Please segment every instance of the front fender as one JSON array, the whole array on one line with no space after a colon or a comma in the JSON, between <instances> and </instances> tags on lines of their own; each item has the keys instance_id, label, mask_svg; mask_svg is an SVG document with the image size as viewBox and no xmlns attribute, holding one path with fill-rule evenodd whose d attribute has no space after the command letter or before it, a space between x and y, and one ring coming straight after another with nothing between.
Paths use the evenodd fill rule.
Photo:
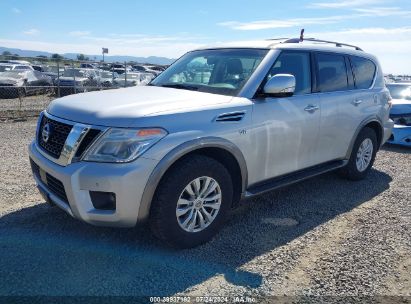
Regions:
<instances>
[{"instance_id":1,"label":"front fender","mask_svg":"<svg viewBox=\"0 0 411 304\"><path fill-rule=\"evenodd\" d=\"M138 215L137 222L145 221L149 215L152 200L156 189L161 179L167 171L177 160L191 152L204 148L218 148L223 149L232 154L237 161L241 170L242 192L244 192L247 184L247 176L248 176L246 164L243 154L237 146L231 142L225 139L217 137L205 137L188 141L174 148L163 157L152 172L145 187L141 201Z\"/></svg>"}]
</instances>

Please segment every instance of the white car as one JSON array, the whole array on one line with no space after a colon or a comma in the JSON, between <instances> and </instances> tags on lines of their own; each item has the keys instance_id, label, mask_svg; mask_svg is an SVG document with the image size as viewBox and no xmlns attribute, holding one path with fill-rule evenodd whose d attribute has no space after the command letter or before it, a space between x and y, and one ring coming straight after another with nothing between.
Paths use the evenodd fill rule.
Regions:
<instances>
[{"instance_id":1,"label":"white car","mask_svg":"<svg viewBox=\"0 0 411 304\"><path fill-rule=\"evenodd\" d=\"M33 71L34 70L32 66L24 64L17 64L4 63L0 64L0 72L4 72L8 71L19 70L23 71L25 70L29 70Z\"/></svg>"}]
</instances>

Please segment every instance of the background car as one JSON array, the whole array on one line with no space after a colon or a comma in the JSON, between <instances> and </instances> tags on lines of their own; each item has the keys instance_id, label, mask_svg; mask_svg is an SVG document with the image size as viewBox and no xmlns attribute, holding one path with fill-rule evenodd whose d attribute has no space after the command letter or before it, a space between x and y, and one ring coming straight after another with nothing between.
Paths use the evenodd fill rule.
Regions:
<instances>
[{"instance_id":1,"label":"background car","mask_svg":"<svg viewBox=\"0 0 411 304\"><path fill-rule=\"evenodd\" d=\"M154 76L153 78L159 75L161 72L157 70L151 69L150 67L142 65L133 65L132 67L135 72L149 73L153 75Z\"/></svg>"},{"instance_id":2,"label":"background car","mask_svg":"<svg viewBox=\"0 0 411 304\"><path fill-rule=\"evenodd\" d=\"M119 87L128 87L140 85L141 81L141 74L139 73L129 73L120 75L119 76L116 80L117 83Z\"/></svg>"},{"instance_id":3,"label":"background car","mask_svg":"<svg viewBox=\"0 0 411 304\"><path fill-rule=\"evenodd\" d=\"M56 81L57 88L60 92L60 96L63 96L78 93L91 91L99 89L100 85L99 78L95 71L91 69L69 68L64 71L62 76Z\"/></svg>"},{"instance_id":4,"label":"background car","mask_svg":"<svg viewBox=\"0 0 411 304\"><path fill-rule=\"evenodd\" d=\"M33 71L34 69L30 65L20 64L12 64L6 63L8 64L0 64L0 72L10 71L15 70L29 70Z\"/></svg>"},{"instance_id":5,"label":"background car","mask_svg":"<svg viewBox=\"0 0 411 304\"><path fill-rule=\"evenodd\" d=\"M108 88L118 87L118 84L117 79L119 76L116 72L104 71L100 71L100 77L101 85L104 87L110 87Z\"/></svg>"},{"instance_id":6,"label":"background car","mask_svg":"<svg viewBox=\"0 0 411 304\"><path fill-rule=\"evenodd\" d=\"M25 71L11 70L13 71L1 72L0 75L0 97L5 98L15 98L21 96L48 93L46 92L51 91L52 81L51 77L37 71Z\"/></svg>"},{"instance_id":7,"label":"background car","mask_svg":"<svg viewBox=\"0 0 411 304\"><path fill-rule=\"evenodd\" d=\"M56 79L64 74L64 68L59 68L56 66L48 66L44 69L46 70L42 73L44 74L51 77L54 85L56 80Z\"/></svg>"},{"instance_id":8,"label":"background car","mask_svg":"<svg viewBox=\"0 0 411 304\"><path fill-rule=\"evenodd\" d=\"M385 85L389 89L392 99L392 107L390 113L390 117L394 122L394 126L391 137L389 138L388 143L411 147L411 83L390 83Z\"/></svg>"}]
</instances>

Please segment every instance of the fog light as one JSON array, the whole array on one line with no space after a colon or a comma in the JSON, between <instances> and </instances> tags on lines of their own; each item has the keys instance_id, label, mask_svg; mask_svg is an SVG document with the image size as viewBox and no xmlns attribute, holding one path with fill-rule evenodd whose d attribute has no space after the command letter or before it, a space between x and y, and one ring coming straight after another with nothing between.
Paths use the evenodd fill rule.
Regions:
<instances>
[{"instance_id":1,"label":"fog light","mask_svg":"<svg viewBox=\"0 0 411 304\"><path fill-rule=\"evenodd\" d=\"M95 209L104 210L115 210L116 208L116 197L115 193L109 192L89 191L91 200L93 205Z\"/></svg>"}]
</instances>

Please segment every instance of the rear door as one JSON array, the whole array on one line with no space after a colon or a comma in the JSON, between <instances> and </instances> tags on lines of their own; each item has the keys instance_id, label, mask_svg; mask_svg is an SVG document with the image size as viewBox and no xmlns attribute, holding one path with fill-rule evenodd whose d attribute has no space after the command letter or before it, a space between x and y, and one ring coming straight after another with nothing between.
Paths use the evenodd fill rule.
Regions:
<instances>
[{"instance_id":1,"label":"rear door","mask_svg":"<svg viewBox=\"0 0 411 304\"><path fill-rule=\"evenodd\" d=\"M315 89L320 99L321 109L321 117L317 159L318 163L339 159L345 156L351 140L353 136L353 130L359 124L356 106L354 102L356 95L354 88L353 78L349 62L344 54L320 52L315 52L316 87Z\"/></svg>"},{"instance_id":2,"label":"rear door","mask_svg":"<svg viewBox=\"0 0 411 304\"><path fill-rule=\"evenodd\" d=\"M354 85L355 87L351 99L347 101L346 106L342 110L342 115L350 115L352 123L349 125L344 126L344 131L351 135L351 139L355 134L356 130L363 120L370 116L379 112L380 103L379 100L379 95L382 93L381 88L372 88L376 72L376 66L371 60L357 56L348 56L348 60L350 64Z\"/></svg>"}]
</instances>

